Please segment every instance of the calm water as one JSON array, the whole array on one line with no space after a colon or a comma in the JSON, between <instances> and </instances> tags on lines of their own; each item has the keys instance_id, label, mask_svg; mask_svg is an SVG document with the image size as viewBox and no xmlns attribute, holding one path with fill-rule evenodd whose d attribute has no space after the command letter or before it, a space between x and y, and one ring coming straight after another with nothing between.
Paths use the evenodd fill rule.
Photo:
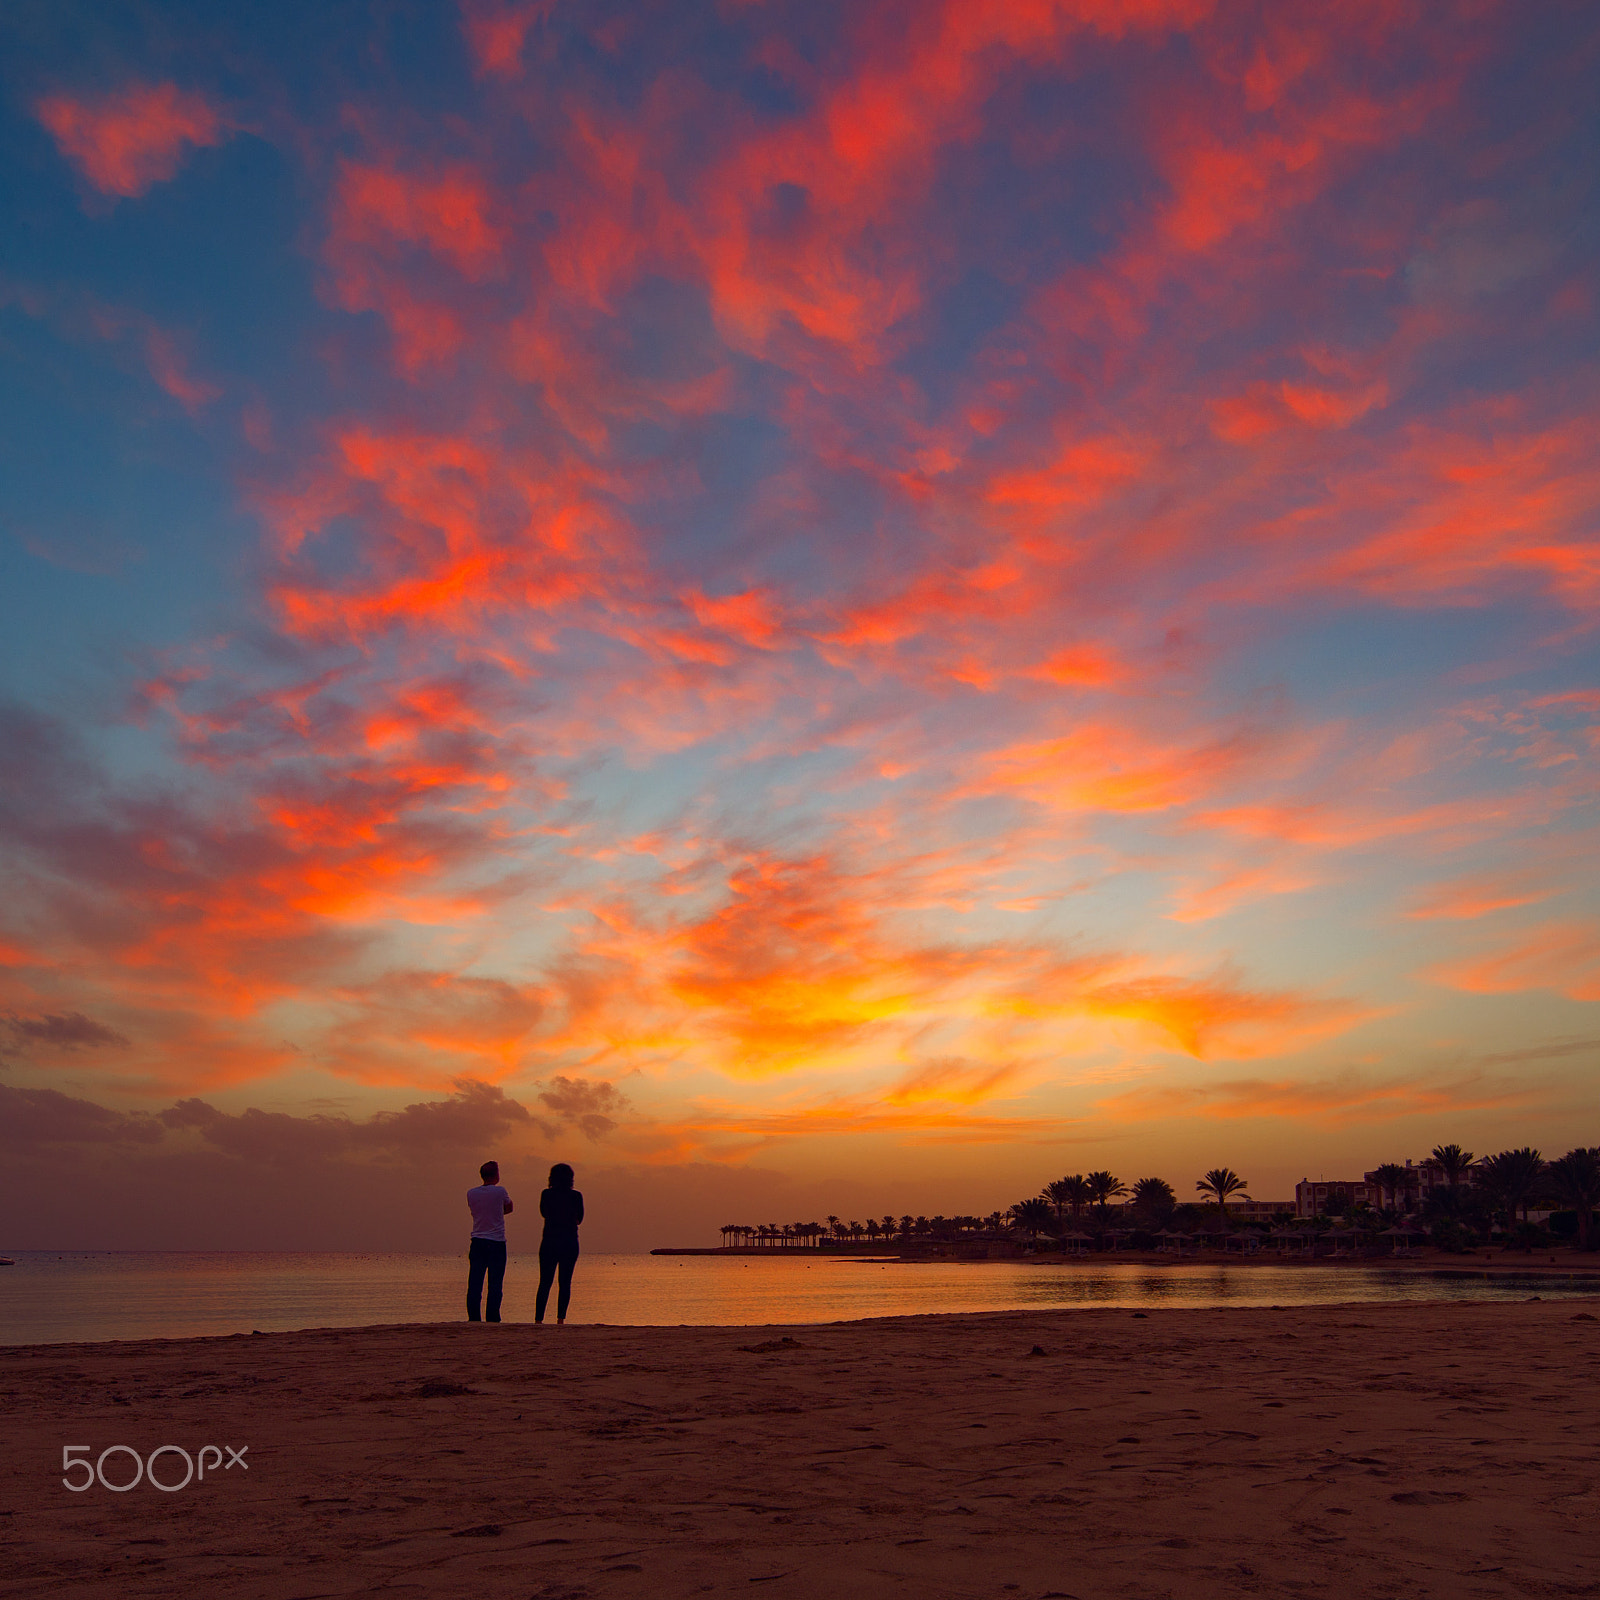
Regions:
<instances>
[{"instance_id":1,"label":"calm water","mask_svg":"<svg viewBox=\"0 0 1600 1600\"><path fill-rule=\"evenodd\" d=\"M581 1259L575 1282L572 1321L638 1325L803 1323L890 1315L1082 1306L1275 1305L1404 1300L1550 1298L1600 1294L1600 1280L1525 1277L1453 1280L1364 1268L1109 1262L884 1264L864 1261L608 1255L596 1252ZM452 1320L463 1315L465 1261L457 1256L308 1253L23 1253L0 1273L0 1344L162 1337ZM531 1320L537 1268L532 1256L511 1258L504 1315L508 1321Z\"/></svg>"}]
</instances>

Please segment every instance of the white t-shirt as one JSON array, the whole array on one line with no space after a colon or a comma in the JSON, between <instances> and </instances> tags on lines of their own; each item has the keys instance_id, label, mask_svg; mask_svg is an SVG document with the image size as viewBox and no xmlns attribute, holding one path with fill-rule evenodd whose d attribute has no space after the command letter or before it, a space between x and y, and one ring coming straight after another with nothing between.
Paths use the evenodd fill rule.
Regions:
<instances>
[{"instance_id":1,"label":"white t-shirt","mask_svg":"<svg viewBox=\"0 0 1600 1600\"><path fill-rule=\"evenodd\" d=\"M503 1186L497 1184L476 1186L466 1193L473 1220L471 1238L505 1242L504 1209L511 1199Z\"/></svg>"}]
</instances>

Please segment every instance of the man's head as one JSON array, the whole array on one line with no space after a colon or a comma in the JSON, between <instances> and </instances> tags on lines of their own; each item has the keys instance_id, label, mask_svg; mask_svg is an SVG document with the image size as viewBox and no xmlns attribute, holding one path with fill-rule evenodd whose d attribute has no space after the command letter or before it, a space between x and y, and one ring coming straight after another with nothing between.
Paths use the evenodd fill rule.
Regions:
<instances>
[{"instance_id":1,"label":"man's head","mask_svg":"<svg viewBox=\"0 0 1600 1600\"><path fill-rule=\"evenodd\" d=\"M491 1160L483 1164L480 1168L480 1177L485 1185L497 1184L499 1180L499 1170L497 1162Z\"/></svg>"}]
</instances>

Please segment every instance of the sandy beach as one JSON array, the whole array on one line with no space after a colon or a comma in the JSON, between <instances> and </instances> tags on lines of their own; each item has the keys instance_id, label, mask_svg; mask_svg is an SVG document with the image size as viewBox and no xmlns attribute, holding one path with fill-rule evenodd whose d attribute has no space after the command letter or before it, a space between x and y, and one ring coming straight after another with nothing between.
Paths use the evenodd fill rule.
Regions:
<instances>
[{"instance_id":1,"label":"sandy beach","mask_svg":"<svg viewBox=\"0 0 1600 1600\"><path fill-rule=\"evenodd\" d=\"M217 1595L282 1599L388 1593L578 1600L677 1595L1128 1597L1294 1594L1334 1597L1600 1595L1594 1508L1600 1323L1571 1301L1245 1310L1075 1311L893 1319L785 1329L412 1326L177 1341L15 1348L0 1353L4 1448L0 1460L0 1596ZM173 1492L63 1488L62 1446L115 1446L249 1447L242 1461ZM183 1458L170 1452L156 1467L168 1483L184 1477ZM105 1461L113 1482L133 1475L125 1454Z\"/></svg>"}]
</instances>

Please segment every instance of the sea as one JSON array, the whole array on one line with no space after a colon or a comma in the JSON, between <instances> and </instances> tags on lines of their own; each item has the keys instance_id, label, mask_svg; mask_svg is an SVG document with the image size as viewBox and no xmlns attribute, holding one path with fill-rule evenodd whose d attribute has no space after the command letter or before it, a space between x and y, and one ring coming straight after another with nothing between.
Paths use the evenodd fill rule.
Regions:
<instances>
[{"instance_id":1,"label":"sea","mask_svg":"<svg viewBox=\"0 0 1600 1600\"><path fill-rule=\"evenodd\" d=\"M1512 1273L1479 1276L1349 1265L1062 1260L899 1262L818 1255L815 1259L592 1253L579 1260L569 1322L621 1325L794 1325L890 1316L1074 1307L1275 1306L1412 1301L1490 1301L1586 1298L1600 1305L1600 1277ZM440 1322L464 1318L465 1261L463 1255L229 1252L23 1252L0 1271L0 1345L192 1337L314 1328ZM528 1254L509 1260L503 1314L507 1322L533 1321L537 1258Z\"/></svg>"}]
</instances>

